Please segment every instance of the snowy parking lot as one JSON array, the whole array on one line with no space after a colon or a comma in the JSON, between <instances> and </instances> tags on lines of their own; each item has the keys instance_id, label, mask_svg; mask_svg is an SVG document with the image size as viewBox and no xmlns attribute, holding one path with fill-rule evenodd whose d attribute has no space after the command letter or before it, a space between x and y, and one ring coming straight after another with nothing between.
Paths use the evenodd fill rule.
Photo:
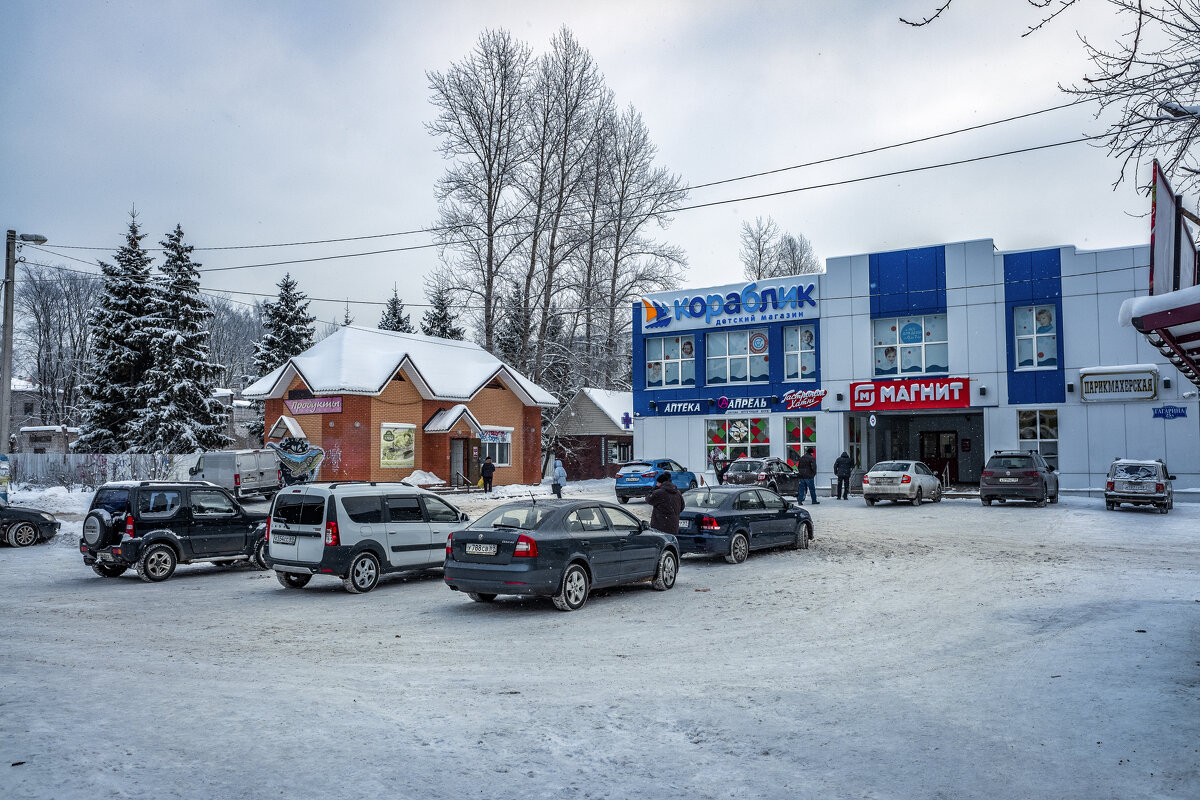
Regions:
<instances>
[{"instance_id":1,"label":"snowy parking lot","mask_svg":"<svg viewBox=\"0 0 1200 800\"><path fill-rule=\"evenodd\" d=\"M548 601L505 599L483 606L445 588L438 573L387 578L369 595L347 595L337 580L316 578L302 591L284 591L270 572L185 565L165 584L98 578L76 552L81 514L60 502L63 533L45 546L0 550L4 610L0 622L0 795L6 798L300 798L374 796L397 798L1192 798L1200 793L1200 504L1180 502L1167 517L1143 510L1107 513L1100 499L1069 498L1046 508L954 500L914 507L823 500L812 512L817 533L812 550L755 554L741 566L686 557L674 590L660 593L643 586L597 593L579 613L560 613ZM593 481L566 491L611 498L611 487ZM491 502L474 494L460 505L474 516ZM635 500L627 508L647 519L649 508Z\"/></svg>"}]
</instances>

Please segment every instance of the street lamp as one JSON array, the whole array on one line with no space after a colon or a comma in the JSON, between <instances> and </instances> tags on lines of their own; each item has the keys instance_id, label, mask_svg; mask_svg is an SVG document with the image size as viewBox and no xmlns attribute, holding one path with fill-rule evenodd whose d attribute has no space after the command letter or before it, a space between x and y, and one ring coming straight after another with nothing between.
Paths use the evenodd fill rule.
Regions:
<instances>
[{"instance_id":1,"label":"street lamp","mask_svg":"<svg viewBox=\"0 0 1200 800\"><path fill-rule=\"evenodd\" d=\"M15 230L7 230L3 298L4 317L0 359L0 453L8 453L11 449L11 408L12 358L14 323L14 305L16 254L18 238L22 243L44 244L48 238L37 234L17 234Z\"/></svg>"}]
</instances>

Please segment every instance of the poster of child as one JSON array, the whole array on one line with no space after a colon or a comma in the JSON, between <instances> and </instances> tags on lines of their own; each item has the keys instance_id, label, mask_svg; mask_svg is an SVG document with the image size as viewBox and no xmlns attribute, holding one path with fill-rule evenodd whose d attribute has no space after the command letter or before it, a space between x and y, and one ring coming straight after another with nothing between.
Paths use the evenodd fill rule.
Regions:
<instances>
[{"instance_id":1,"label":"poster of child","mask_svg":"<svg viewBox=\"0 0 1200 800\"><path fill-rule=\"evenodd\" d=\"M876 348L876 374L896 374L897 370L897 348L893 345L882 349Z\"/></svg>"},{"instance_id":2,"label":"poster of child","mask_svg":"<svg viewBox=\"0 0 1200 800\"><path fill-rule=\"evenodd\" d=\"M1054 318L1053 309L1045 307L1038 309L1036 313L1036 333L1046 333L1054 331Z\"/></svg>"}]
</instances>

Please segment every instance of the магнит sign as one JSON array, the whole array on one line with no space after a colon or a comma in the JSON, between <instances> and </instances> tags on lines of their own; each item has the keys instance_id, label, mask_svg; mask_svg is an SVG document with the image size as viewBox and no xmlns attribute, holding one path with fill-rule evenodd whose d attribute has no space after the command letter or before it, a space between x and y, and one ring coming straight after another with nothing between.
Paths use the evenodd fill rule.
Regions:
<instances>
[{"instance_id":1,"label":"\u043c\u0430\u0433\u043d\u0438\u0442 sign","mask_svg":"<svg viewBox=\"0 0 1200 800\"><path fill-rule=\"evenodd\" d=\"M970 406L969 378L928 378L892 381L875 381L850 384L850 410L901 410L947 408L965 408Z\"/></svg>"}]
</instances>

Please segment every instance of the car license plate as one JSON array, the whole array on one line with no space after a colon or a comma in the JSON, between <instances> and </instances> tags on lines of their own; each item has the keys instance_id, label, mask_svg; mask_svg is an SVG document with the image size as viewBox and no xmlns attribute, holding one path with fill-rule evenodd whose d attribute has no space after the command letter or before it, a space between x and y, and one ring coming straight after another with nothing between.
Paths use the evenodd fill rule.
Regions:
<instances>
[{"instance_id":1,"label":"car license plate","mask_svg":"<svg viewBox=\"0 0 1200 800\"><path fill-rule=\"evenodd\" d=\"M628 476L623 479L627 482L634 482L638 481L638 477L634 476Z\"/></svg>"},{"instance_id":2,"label":"car license plate","mask_svg":"<svg viewBox=\"0 0 1200 800\"><path fill-rule=\"evenodd\" d=\"M684 519L680 519L678 525L679 529L683 529L690 528L691 524L690 520Z\"/></svg>"},{"instance_id":3,"label":"car license plate","mask_svg":"<svg viewBox=\"0 0 1200 800\"><path fill-rule=\"evenodd\" d=\"M114 556L110 553L102 552L98 555L101 561L110 562L114 561Z\"/></svg>"},{"instance_id":4,"label":"car license plate","mask_svg":"<svg viewBox=\"0 0 1200 800\"><path fill-rule=\"evenodd\" d=\"M275 534L271 537L273 541L281 545L294 545L296 541L296 536L288 534Z\"/></svg>"},{"instance_id":5,"label":"car license plate","mask_svg":"<svg viewBox=\"0 0 1200 800\"><path fill-rule=\"evenodd\" d=\"M465 553L475 555L496 555L497 551L497 544L473 543L465 543Z\"/></svg>"},{"instance_id":6,"label":"car license plate","mask_svg":"<svg viewBox=\"0 0 1200 800\"><path fill-rule=\"evenodd\" d=\"M1122 491L1145 493L1146 492L1150 492L1151 490L1149 485L1134 481L1119 482L1117 488Z\"/></svg>"},{"instance_id":7,"label":"car license plate","mask_svg":"<svg viewBox=\"0 0 1200 800\"><path fill-rule=\"evenodd\" d=\"M999 482L1010 483L1014 483L1018 482L1019 478L1007 477L998 478Z\"/></svg>"}]
</instances>

